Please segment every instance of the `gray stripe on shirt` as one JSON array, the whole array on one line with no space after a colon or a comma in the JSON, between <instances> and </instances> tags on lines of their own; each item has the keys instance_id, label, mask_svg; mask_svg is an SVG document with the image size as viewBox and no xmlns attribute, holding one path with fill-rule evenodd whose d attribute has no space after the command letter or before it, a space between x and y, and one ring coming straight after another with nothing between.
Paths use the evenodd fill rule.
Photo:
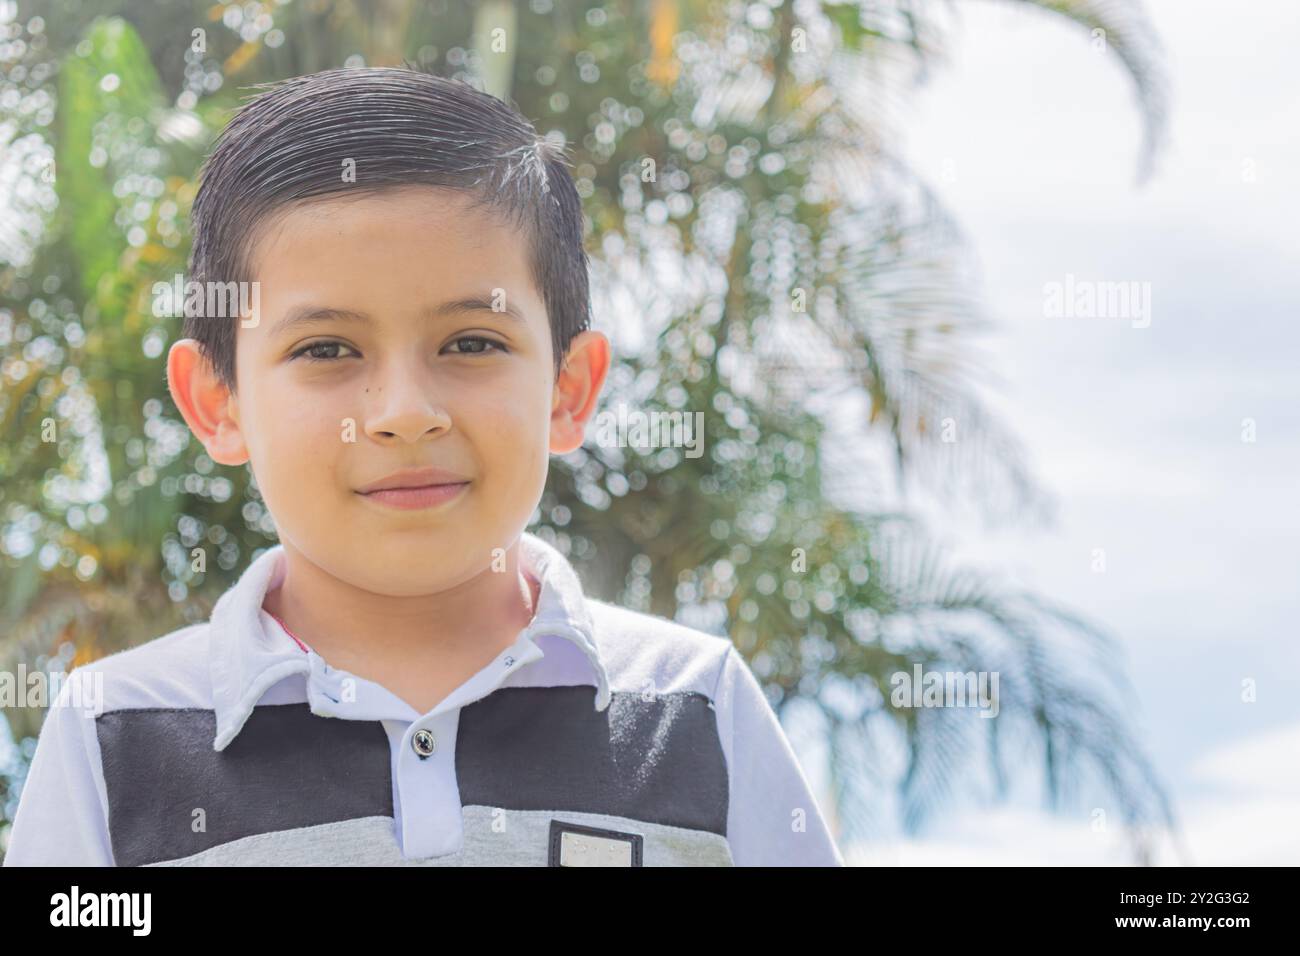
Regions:
<instances>
[{"instance_id":1,"label":"gray stripe on shirt","mask_svg":"<svg viewBox=\"0 0 1300 956\"><path fill-rule=\"evenodd\" d=\"M643 866L734 866L726 838L706 831L676 828L619 817L587 813L539 811L506 811L491 807L465 806L462 811L464 842L461 849L453 853L420 859L403 859L396 841L392 818L370 817L291 830L261 834L218 846L195 855L151 864L162 866L547 866L550 829L553 820L607 829L637 832L643 836Z\"/></svg>"}]
</instances>

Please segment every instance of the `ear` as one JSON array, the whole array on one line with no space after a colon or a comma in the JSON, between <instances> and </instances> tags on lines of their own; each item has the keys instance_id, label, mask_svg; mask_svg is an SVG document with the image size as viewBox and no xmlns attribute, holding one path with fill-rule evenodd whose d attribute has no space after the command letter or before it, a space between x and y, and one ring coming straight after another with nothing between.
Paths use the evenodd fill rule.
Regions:
<instances>
[{"instance_id":1,"label":"ear","mask_svg":"<svg viewBox=\"0 0 1300 956\"><path fill-rule=\"evenodd\" d=\"M550 439L550 451L555 454L565 454L579 448L583 443L586 424L593 414L608 371L610 359L610 346L607 337L598 331L586 330L573 338L554 387Z\"/></svg>"},{"instance_id":2,"label":"ear","mask_svg":"<svg viewBox=\"0 0 1300 956\"><path fill-rule=\"evenodd\" d=\"M167 362L167 375L170 394L189 427L215 462L226 465L240 465L250 460L239 423L237 399L217 375L211 364L202 353L196 339L182 339L172 345Z\"/></svg>"}]
</instances>

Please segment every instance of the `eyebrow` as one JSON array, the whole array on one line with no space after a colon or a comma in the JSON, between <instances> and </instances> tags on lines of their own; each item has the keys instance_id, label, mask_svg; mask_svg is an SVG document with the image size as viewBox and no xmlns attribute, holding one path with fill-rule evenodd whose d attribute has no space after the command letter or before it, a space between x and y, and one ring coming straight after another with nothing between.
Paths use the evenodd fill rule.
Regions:
<instances>
[{"instance_id":1,"label":"eyebrow","mask_svg":"<svg viewBox=\"0 0 1300 956\"><path fill-rule=\"evenodd\" d=\"M273 337L304 325L336 321L349 321L364 324L372 323L373 319L369 314L353 310L322 306L305 305L293 308L275 324L271 331ZM509 317L523 323L524 317L517 307L508 303L500 310L494 309L492 297L480 294L475 294L443 302L421 310L421 318L434 319L465 312L488 312Z\"/></svg>"}]
</instances>

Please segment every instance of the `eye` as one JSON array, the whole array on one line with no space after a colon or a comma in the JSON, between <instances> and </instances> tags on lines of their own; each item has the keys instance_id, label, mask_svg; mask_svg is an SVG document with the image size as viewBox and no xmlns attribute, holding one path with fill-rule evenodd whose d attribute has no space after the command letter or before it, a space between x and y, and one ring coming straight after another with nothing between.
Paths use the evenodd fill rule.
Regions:
<instances>
[{"instance_id":1,"label":"eye","mask_svg":"<svg viewBox=\"0 0 1300 956\"><path fill-rule=\"evenodd\" d=\"M494 349L504 353L510 351L504 346L494 340L477 336L465 336L454 341L451 346L458 346L464 343L476 343L482 346L465 349L454 349L452 354L488 354Z\"/></svg>"},{"instance_id":2,"label":"eye","mask_svg":"<svg viewBox=\"0 0 1300 956\"><path fill-rule=\"evenodd\" d=\"M331 354L331 350L344 349L355 352L351 347L337 341L326 340L312 343L294 352L290 358L305 357L313 361L333 361L343 356Z\"/></svg>"}]
</instances>

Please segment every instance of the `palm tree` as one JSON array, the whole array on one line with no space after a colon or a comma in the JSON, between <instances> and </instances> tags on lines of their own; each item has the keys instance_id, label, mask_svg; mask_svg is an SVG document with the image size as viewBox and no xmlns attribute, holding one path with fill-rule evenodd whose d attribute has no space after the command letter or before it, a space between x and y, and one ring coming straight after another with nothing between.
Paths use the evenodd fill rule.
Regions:
<instances>
[{"instance_id":1,"label":"palm tree","mask_svg":"<svg viewBox=\"0 0 1300 956\"><path fill-rule=\"evenodd\" d=\"M1 558L6 568L3 652L42 663L70 645L82 660L162 634L176 622L201 619L253 551L275 539L248 472L220 472L188 437L163 388L161 354L174 328L148 314L149 286L184 269L183 224L202 150L236 103L234 88L347 63L404 63L482 84L515 101L543 132L563 135L589 216L599 314L610 319L620 353L605 405L704 413L704 455L593 444L555 461L535 527L569 552L595 595L731 635L769 688L778 711L796 702L821 717L830 747L841 841L870 833L869 792L887 777L885 740L899 742L908 756L899 786L906 825L915 830L972 767L972 734L989 732L988 774L1001 786L1005 746L1037 740L1052 802L1096 781L1125 824L1173 824L1169 801L1121 716L1129 692L1109 637L1066 610L948 563L920 525L879 493L888 480L926 483L994 518L1048 507L1009 436L977 400L968 343L985 321L962 273L962 237L934 197L889 147L902 99L944 48L938 2L821 4L807 21L789 5L735 7L692 0L651 0L636 6L557 3L545 15L491 2L432 16L431 8L376 0L368 5L290 4L250 24L232 3L218 22L182 5L162 15L124 1L120 18L50 17L43 50L29 44L23 96L48 95L55 122L36 123L44 107L21 114L56 157L58 214L32 227L34 258L8 265L0 289L15 334L4 338ZM1155 151L1165 113L1154 37L1137 4L1056 1L1030 4L1099 31L1133 78L1148 129L1144 169ZM970 722L960 710L892 707L890 678L919 662L925 669L999 672L1002 720ZM11 718L17 739L35 733L39 713ZM32 440L47 417L60 426L57 444ZM203 574L190 564L196 546L219 554ZM107 476L92 493L56 477ZM175 48L202 23L205 51ZM862 408L848 430L827 411ZM838 461L831 442L865 450ZM942 441L946 421L958 424L961 441ZM1131 843L1138 860L1150 852L1140 835Z\"/></svg>"}]
</instances>

